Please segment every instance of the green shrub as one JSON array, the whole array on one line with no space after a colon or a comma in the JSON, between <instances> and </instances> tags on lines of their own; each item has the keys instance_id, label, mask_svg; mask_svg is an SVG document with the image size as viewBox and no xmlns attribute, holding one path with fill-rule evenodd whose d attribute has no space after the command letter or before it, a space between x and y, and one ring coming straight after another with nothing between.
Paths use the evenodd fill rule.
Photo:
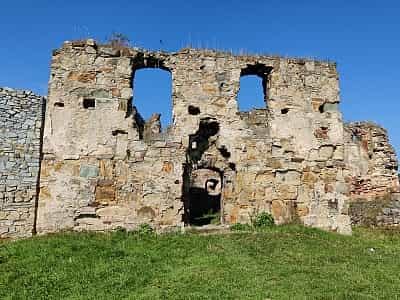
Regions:
<instances>
[{"instance_id":1,"label":"green shrub","mask_svg":"<svg viewBox=\"0 0 400 300\"><path fill-rule=\"evenodd\" d=\"M152 227L148 224L146 223L142 223L144 224L140 224L139 228L137 229L137 233L143 235L148 235L153 233L154 231Z\"/></svg>"},{"instance_id":2,"label":"green shrub","mask_svg":"<svg viewBox=\"0 0 400 300\"><path fill-rule=\"evenodd\" d=\"M272 215L268 213L264 212L257 214L252 220L252 224L255 229L262 228L270 227L274 225L274 219Z\"/></svg>"},{"instance_id":3,"label":"green shrub","mask_svg":"<svg viewBox=\"0 0 400 300\"><path fill-rule=\"evenodd\" d=\"M232 230L235 231L252 231L253 229L253 227L251 225L247 224L239 223L237 223L230 226L231 231Z\"/></svg>"}]
</instances>

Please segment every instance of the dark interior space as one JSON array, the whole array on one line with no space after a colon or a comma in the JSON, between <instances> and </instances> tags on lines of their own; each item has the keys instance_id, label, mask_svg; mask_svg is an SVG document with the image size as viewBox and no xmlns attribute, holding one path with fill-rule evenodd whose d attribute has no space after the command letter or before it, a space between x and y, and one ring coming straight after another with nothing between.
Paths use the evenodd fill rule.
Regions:
<instances>
[{"instance_id":1,"label":"dark interior space","mask_svg":"<svg viewBox=\"0 0 400 300\"><path fill-rule=\"evenodd\" d=\"M195 134L189 136L189 143L190 147L187 150L187 158L190 163L197 163L201 158L204 152L208 149L209 145L209 137L216 135L219 131L219 123L213 119L209 118L205 118L200 121L199 128Z\"/></svg>"},{"instance_id":2,"label":"dark interior space","mask_svg":"<svg viewBox=\"0 0 400 300\"><path fill-rule=\"evenodd\" d=\"M189 225L197 226L201 226L209 224L219 224L220 220L222 183L223 176L221 171L213 168L210 169L206 168L193 170L187 164L184 173L183 183L184 201L185 212L184 217L184 222Z\"/></svg>"},{"instance_id":3,"label":"dark interior space","mask_svg":"<svg viewBox=\"0 0 400 300\"><path fill-rule=\"evenodd\" d=\"M215 143L210 138L218 134L220 127L219 123L213 118L205 118L200 120L199 127L195 134L189 135L189 146L186 153L186 164L184 165L183 184L183 199L185 212L184 217L185 224L197 226L201 226L209 224L220 224L221 198L223 178L223 173L220 169L210 166L207 160L202 161L204 152L210 147L210 143ZM230 156L230 153L224 145L217 149L221 155L225 158Z\"/></svg>"},{"instance_id":4,"label":"dark interior space","mask_svg":"<svg viewBox=\"0 0 400 300\"><path fill-rule=\"evenodd\" d=\"M85 98L87 99L83 99L83 106L85 109L94 108L95 108L95 99L91 99Z\"/></svg>"},{"instance_id":5,"label":"dark interior space","mask_svg":"<svg viewBox=\"0 0 400 300\"><path fill-rule=\"evenodd\" d=\"M221 204L221 194L215 195L210 195L206 190L202 188L193 187L189 189L189 213L189 224L196 226L203 226L203 225L219 223Z\"/></svg>"}]
</instances>

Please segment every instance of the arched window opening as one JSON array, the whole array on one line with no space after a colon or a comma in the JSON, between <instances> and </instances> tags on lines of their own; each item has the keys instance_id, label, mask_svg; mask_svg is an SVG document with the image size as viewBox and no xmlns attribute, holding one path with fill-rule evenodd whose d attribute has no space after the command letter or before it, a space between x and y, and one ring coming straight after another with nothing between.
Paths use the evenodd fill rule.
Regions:
<instances>
[{"instance_id":1,"label":"arched window opening","mask_svg":"<svg viewBox=\"0 0 400 300\"><path fill-rule=\"evenodd\" d=\"M141 68L134 71L133 92L133 106L138 118L142 119L144 130L146 130L146 127L154 133L165 131L168 127L172 125L172 80L170 72L162 69L154 68Z\"/></svg>"}]
</instances>

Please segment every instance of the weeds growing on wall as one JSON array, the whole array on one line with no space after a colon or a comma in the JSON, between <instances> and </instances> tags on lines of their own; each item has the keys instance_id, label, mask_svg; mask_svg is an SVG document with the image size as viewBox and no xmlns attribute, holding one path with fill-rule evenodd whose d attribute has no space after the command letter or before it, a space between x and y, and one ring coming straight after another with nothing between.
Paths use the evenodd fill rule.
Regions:
<instances>
[{"instance_id":1,"label":"weeds growing on wall","mask_svg":"<svg viewBox=\"0 0 400 300\"><path fill-rule=\"evenodd\" d=\"M107 39L107 41L114 49L118 49L130 47L131 43L131 41L128 36L122 33L117 32L113 32Z\"/></svg>"}]
</instances>

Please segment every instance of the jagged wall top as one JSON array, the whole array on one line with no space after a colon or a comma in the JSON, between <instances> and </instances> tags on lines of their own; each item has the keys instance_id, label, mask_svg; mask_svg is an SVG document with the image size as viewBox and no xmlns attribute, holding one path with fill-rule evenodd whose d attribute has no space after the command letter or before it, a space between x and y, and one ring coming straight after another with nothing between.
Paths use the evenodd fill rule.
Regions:
<instances>
[{"instance_id":1,"label":"jagged wall top","mask_svg":"<svg viewBox=\"0 0 400 300\"><path fill-rule=\"evenodd\" d=\"M305 224L343 232L350 231L345 202L343 168L344 153L343 126L338 108L339 97L338 74L334 63L269 56L234 55L224 52L194 49L186 49L172 53L96 44L93 40L64 43L64 47L54 52L52 60L43 148L44 154L41 183L42 189L39 204L38 227L41 232L53 231L57 228L76 228L97 229L121 226L131 228L141 222L150 222L156 227L181 226L190 210L190 185L194 176L214 173L197 169L219 170L224 182L221 188L221 219L223 223L247 222L251 214L260 209L271 212L279 224L300 218ZM135 71L142 68L161 68L172 73L172 91L173 123L167 136L150 141L142 139L141 126L135 116L134 79ZM265 109L242 112L238 109L237 97L240 86L240 76L255 75L261 77L266 101ZM203 128L214 127L212 135ZM146 126L152 130L160 126ZM196 113L190 112L190 107L195 108ZM150 212L144 218L142 211Z\"/></svg>"}]
</instances>

